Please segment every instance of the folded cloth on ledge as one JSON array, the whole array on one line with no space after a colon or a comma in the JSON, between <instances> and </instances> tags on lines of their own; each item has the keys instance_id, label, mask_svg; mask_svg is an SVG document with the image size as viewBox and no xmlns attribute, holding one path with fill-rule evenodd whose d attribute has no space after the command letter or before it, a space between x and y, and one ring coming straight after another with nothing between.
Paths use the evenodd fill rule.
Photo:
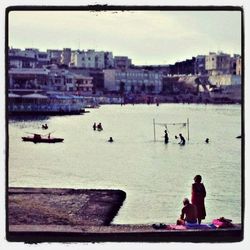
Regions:
<instances>
[{"instance_id":1,"label":"folded cloth on ledge","mask_svg":"<svg viewBox=\"0 0 250 250\"><path fill-rule=\"evenodd\" d=\"M158 224L154 224L151 226L155 229L166 229L167 225L163 223L156 223Z\"/></svg>"},{"instance_id":2,"label":"folded cloth on ledge","mask_svg":"<svg viewBox=\"0 0 250 250\"><path fill-rule=\"evenodd\" d=\"M184 225L183 225L169 224L171 225L167 225L166 229L173 230L185 230L188 228Z\"/></svg>"},{"instance_id":3,"label":"folded cloth on ledge","mask_svg":"<svg viewBox=\"0 0 250 250\"><path fill-rule=\"evenodd\" d=\"M188 230L189 229L211 229L212 227L208 224L203 224L191 223L187 223L185 224Z\"/></svg>"}]
</instances>

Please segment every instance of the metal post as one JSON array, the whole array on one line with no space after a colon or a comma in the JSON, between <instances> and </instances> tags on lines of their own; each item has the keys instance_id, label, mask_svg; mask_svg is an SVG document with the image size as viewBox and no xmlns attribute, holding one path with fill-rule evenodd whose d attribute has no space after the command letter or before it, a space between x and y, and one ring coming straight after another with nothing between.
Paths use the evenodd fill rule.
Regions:
<instances>
[{"instance_id":1,"label":"metal post","mask_svg":"<svg viewBox=\"0 0 250 250\"><path fill-rule=\"evenodd\" d=\"M153 119L153 123L154 135L154 143L156 141L156 137L155 128L155 119Z\"/></svg>"},{"instance_id":2,"label":"metal post","mask_svg":"<svg viewBox=\"0 0 250 250\"><path fill-rule=\"evenodd\" d=\"M187 130L188 134L188 142L189 140L189 118L187 118L187 128L188 132Z\"/></svg>"}]
</instances>

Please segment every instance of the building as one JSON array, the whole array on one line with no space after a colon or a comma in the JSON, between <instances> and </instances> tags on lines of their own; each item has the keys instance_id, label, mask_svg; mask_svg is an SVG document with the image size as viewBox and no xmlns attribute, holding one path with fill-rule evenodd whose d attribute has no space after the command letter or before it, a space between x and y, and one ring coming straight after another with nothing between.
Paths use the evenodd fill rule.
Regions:
<instances>
[{"instance_id":1,"label":"building","mask_svg":"<svg viewBox=\"0 0 250 250\"><path fill-rule=\"evenodd\" d=\"M93 90L92 77L86 76L80 74L76 74L64 69L60 69L55 65L45 68L26 68L28 69L20 68L13 68L9 70L9 84L8 88L11 89L36 90L55 91L73 94L82 96L91 94Z\"/></svg>"},{"instance_id":2,"label":"building","mask_svg":"<svg viewBox=\"0 0 250 250\"><path fill-rule=\"evenodd\" d=\"M48 49L50 50L47 50L48 55L50 59L50 64L61 64L62 50L54 50Z\"/></svg>"},{"instance_id":3,"label":"building","mask_svg":"<svg viewBox=\"0 0 250 250\"><path fill-rule=\"evenodd\" d=\"M205 65L205 63L206 59L205 61L206 56L204 55L199 55L195 57L194 70L194 74L199 75L206 75L207 73Z\"/></svg>"},{"instance_id":4,"label":"building","mask_svg":"<svg viewBox=\"0 0 250 250\"><path fill-rule=\"evenodd\" d=\"M139 65L141 66L135 65L131 65L131 69L136 69L145 70L157 72L161 72L164 75L169 75L170 73L170 66L168 65Z\"/></svg>"},{"instance_id":5,"label":"building","mask_svg":"<svg viewBox=\"0 0 250 250\"><path fill-rule=\"evenodd\" d=\"M221 52L217 53L211 52L206 57L206 70L207 70L209 75L213 75L230 74L231 72L231 58L229 54L226 54Z\"/></svg>"},{"instance_id":6,"label":"building","mask_svg":"<svg viewBox=\"0 0 250 250\"><path fill-rule=\"evenodd\" d=\"M9 89L40 89L47 86L48 82L48 80L49 70L41 68L10 68L8 72L9 79L8 86Z\"/></svg>"},{"instance_id":7,"label":"building","mask_svg":"<svg viewBox=\"0 0 250 250\"><path fill-rule=\"evenodd\" d=\"M50 60L49 56L47 52L42 52L38 51L36 55L37 61L36 67L39 67L40 68L49 64Z\"/></svg>"},{"instance_id":8,"label":"building","mask_svg":"<svg viewBox=\"0 0 250 250\"><path fill-rule=\"evenodd\" d=\"M24 49L26 50L14 49L10 48L8 53L9 67L12 68L42 68L43 66L48 64L50 60L49 58L49 54L46 52L41 52L37 49L29 48Z\"/></svg>"},{"instance_id":9,"label":"building","mask_svg":"<svg viewBox=\"0 0 250 250\"><path fill-rule=\"evenodd\" d=\"M106 69L108 70L103 70L104 74L104 87L109 91L121 92L128 93L149 93L156 94L161 92L162 88L162 72L157 72L140 69L130 69L126 70L114 69Z\"/></svg>"},{"instance_id":10,"label":"building","mask_svg":"<svg viewBox=\"0 0 250 250\"><path fill-rule=\"evenodd\" d=\"M188 59L184 61L178 62L177 62L173 65L169 65L169 70L171 75L193 75L195 72L195 57L192 57L192 59Z\"/></svg>"},{"instance_id":11,"label":"building","mask_svg":"<svg viewBox=\"0 0 250 250\"><path fill-rule=\"evenodd\" d=\"M70 64L71 60L71 49L69 48L64 48L61 54L61 64L68 65Z\"/></svg>"},{"instance_id":12,"label":"building","mask_svg":"<svg viewBox=\"0 0 250 250\"><path fill-rule=\"evenodd\" d=\"M224 75L212 75L208 77L210 84L214 85L218 87L224 86L235 85L241 85L241 76L239 75L226 74Z\"/></svg>"},{"instance_id":13,"label":"building","mask_svg":"<svg viewBox=\"0 0 250 250\"><path fill-rule=\"evenodd\" d=\"M241 75L242 73L242 72L241 57L237 57L236 62L236 75Z\"/></svg>"},{"instance_id":14,"label":"building","mask_svg":"<svg viewBox=\"0 0 250 250\"><path fill-rule=\"evenodd\" d=\"M132 60L125 56L115 56L114 59L114 68L119 69L126 70L131 67L132 61Z\"/></svg>"},{"instance_id":15,"label":"building","mask_svg":"<svg viewBox=\"0 0 250 250\"><path fill-rule=\"evenodd\" d=\"M112 52L106 52L100 51L100 52L93 50L89 50L87 51L77 51L72 54L71 61L71 66L74 67L79 67L97 69L104 69L113 68L113 64L114 65Z\"/></svg>"}]
</instances>

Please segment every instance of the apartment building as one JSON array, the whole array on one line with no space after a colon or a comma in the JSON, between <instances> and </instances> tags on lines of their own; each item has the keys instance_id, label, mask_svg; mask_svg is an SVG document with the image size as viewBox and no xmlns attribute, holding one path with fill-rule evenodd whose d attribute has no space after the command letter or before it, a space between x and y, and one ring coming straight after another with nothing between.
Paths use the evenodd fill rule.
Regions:
<instances>
[{"instance_id":1,"label":"apartment building","mask_svg":"<svg viewBox=\"0 0 250 250\"><path fill-rule=\"evenodd\" d=\"M123 85L124 91L125 92L137 92L142 93L140 92L151 93L159 93L162 89L162 73L160 72L151 71L142 69L141 70L135 69L122 70L118 69L106 69L108 70L103 70L104 74L104 87L109 91L120 91L121 85Z\"/></svg>"},{"instance_id":2,"label":"apartment building","mask_svg":"<svg viewBox=\"0 0 250 250\"><path fill-rule=\"evenodd\" d=\"M231 56L228 54L226 54L221 52L217 53L211 52L206 56L205 67L208 72L209 75L215 75L228 74L232 73L230 72L231 66Z\"/></svg>"},{"instance_id":3,"label":"apartment building","mask_svg":"<svg viewBox=\"0 0 250 250\"><path fill-rule=\"evenodd\" d=\"M87 68L104 69L113 68L114 65L113 56L112 52L108 52L91 50L86 50L88 51L77 51L72 54L71 61L71 66L76 67L80 67Z\"/></svg>"}]
</instances>

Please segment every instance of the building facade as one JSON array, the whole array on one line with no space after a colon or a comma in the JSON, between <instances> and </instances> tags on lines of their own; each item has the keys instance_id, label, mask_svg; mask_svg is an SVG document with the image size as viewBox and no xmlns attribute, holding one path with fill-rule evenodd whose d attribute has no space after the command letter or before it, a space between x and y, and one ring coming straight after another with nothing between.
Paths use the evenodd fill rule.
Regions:
<instances>
[{"instance_id":1,"label":"building facade","mask_svg":"<svg viewBox=\"0 0 250 250\"><path fill-rule=\"evenodd\" d=\"M71 49L69 48L64 48L61 54L61 64L68 65L70 64L71 60Z\"/></svg>"},{"instance_id":2,"label":"building facade","mask_svg":"<svg viewBox=\"0 0 250 250\"><path fill-rule=\"evenodd\" d=\"M143 93L141 92L148 93L157 94L161 92L162 88L162 72L157 72L145 70L128 69L128 70L111 69L103 70L104 74L104 87L109 91L113 91L120 92L122 87L125 94L130 92L135 93Z\"/></svg>"},{"instance_id":3,"label":"building facade","mask_svg":"<svg viewBox=\"0 0 250 250\"><path fill-rule=\"evenodd\" d=\"M13 68L9 70L9 80L8 84L9 84L8 88L11 89L36 90L55 91L69 93L76 95L87 95L91 94L93 90L92 77L90 77L79 74L72 73L64 69L60 69L55 66L48 68L23 69Z\"/></svg>"},{"instance_id":4,"label":"building facade","mask_svg":"<svg viewBox=\"0 0 250 250\"><path fill-rule=\"evenodd\" d=\"M226 54L221 52L217 53L211 52L206 57L206 70L207 70L209 75L213 75L230 74L231 72L231 56L228 54Z\"/></svg>"},{"instance_id":5,"label":"building facade","mask_svg":"<svg viewBox=\"0 0 250 250\"><path fill-rule=\"evenodd\" d=\"M178 62L177 62L173 65L169 65L169 70L171 75L193 75L195 72L195 57L191 58L193 59L188 59L184 61Z\"/></svg>"},{"instance_id":6,"label":"building facade","mask_svg":"<svg viewBox=\"0 0 250 250\"><path fill-rule=\"evenodd\" d=\"M236 60L236 75L241 75L242 73L242 66L241 62L241 60L242 62L241 57L238 57Z\"/></svg>"},{"instance_id":7,"label":"building facade","mask_svg":"<svg viewBox=\"0 0 250 250\"><path fill-rule=\"evenodd\" d=\"M10 48L12 49L9 49L8 54L9 67L18 68L41 68L45 65L47 65L50 61L49 54L46 52L41 52L37 49L29 48L24 49L26 50L14 49Z\"/></svg>"},{"instance_id":8,"label":"building facade","mask_svg":"<svg viewBox=\"0 0 250 250\"><path fill-rule=\"evenodd\" d=\"M125 56L115 56L114 59L114 68L119 69L126 70L131 67L132 61L132 60Z\"/></svg>"},{"instance_id":9,"label":"building facade","mask_svg":"<svg viewBox=\"0 0 250 250\"><path fill-rule=\"evenodd\" d=\"M194 70L194 74L199 75L205 75L207 74L206 65L205 66L206 59L205 61L206 56L204 55L199 55L195 57Z\"/></svg>"},{"instance_id":10,"label":"building facade","mask_svg":"<svg viewBox=\"0 0 250 250\"><path fill-rule=\"evenodd\" d=\"M86 51L77 51L72 54L71 62L71 66L78 67L88 68L99 69L105 69L112 68L114 64L112 52L106 52L100 51L100 52L93 50L90 50Z\"/></svg>"},{"instance_id":11,"label":"building facade","mask_svg":"<svg viewBox=\"0 0 250 250\"><path fill-rule=\"evenodd\" d=\"M48 50L47 51L47 52L49 56L50 60L50 64L61 64L62 50L56 50L50 49Z\"/></svg>"}]
</instances>

